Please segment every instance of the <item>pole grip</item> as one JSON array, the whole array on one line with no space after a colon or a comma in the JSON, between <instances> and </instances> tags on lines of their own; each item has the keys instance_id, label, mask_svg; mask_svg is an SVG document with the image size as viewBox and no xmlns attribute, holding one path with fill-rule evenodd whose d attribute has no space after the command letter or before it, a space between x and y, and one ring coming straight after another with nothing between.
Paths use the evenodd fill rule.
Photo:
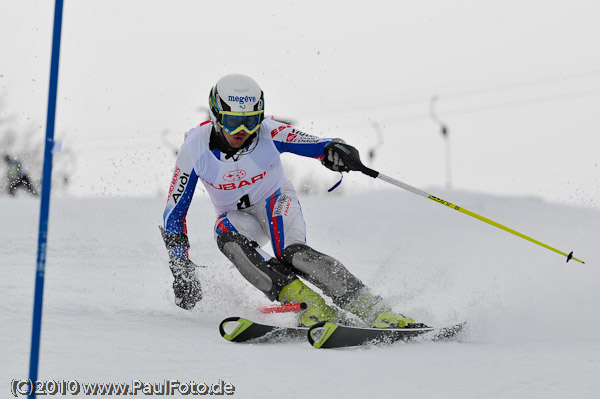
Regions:
<instances>
[{"instance_id":1,"label":"pole grip","mask_svg":"<svg viewBox=\"0 0 600 399\"><path fill-rule=\"evenodd\" d=\"M373 178L377 178L380 174L379 172L374 170L367 167L359 160L358 160L357 164L351 166L351 170L359 171L368 176L369 176Z\"/></svg>"},{"instance_id":2,"label":"pole grip","mask_svg":"<svg viewBox=\"0 0 600 399\"><path fill-rule=\"evenodd\" d=\"M363 170L362 168L361 172L373 178L377 178L379 176L379 172L378 172L363 165Z\"/></svg>"}]
</instances>

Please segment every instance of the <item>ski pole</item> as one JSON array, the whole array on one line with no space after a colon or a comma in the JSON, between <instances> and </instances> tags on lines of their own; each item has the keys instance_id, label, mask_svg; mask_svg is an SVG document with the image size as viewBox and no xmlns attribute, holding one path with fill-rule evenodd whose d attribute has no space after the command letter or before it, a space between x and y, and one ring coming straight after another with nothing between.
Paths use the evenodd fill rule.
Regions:
<instances>
[{"instance_id":1,"label":"ski pole","mask_svg":"<svg viewBox=\"0 0 600 399\"><path fill-rule=\"evenodd\" d=\"M484 222L536 244L566 257L568 262L572 259L583 264L585 262L573 256L573 250L568 254L532 238L494 221L466 209L434 196L424 191L400 181L380 173L363 165L359 160L357 163L352 165L352 170L359 171L371 177L380 179L386 182L423 197L434 201Z\"/></svg>"}]
</instances>

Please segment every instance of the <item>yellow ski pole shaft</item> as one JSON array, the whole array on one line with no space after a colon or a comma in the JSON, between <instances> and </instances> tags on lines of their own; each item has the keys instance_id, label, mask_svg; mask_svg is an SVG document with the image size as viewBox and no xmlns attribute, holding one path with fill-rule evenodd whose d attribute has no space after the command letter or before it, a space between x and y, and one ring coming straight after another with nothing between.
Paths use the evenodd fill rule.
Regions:
<instances>
[{"instance_id":1,"label":"yellow ski pole shaft","mask_svg":"<svg viewBox=\"0 0 600 399\"><path fill-rule=\"evenodd\" d=\"M536 244L566 257L567 258L567 262L572 259L583 264L583 261L574 257L572 251L568 254L532 238L494 221L466 209L434 196L424 191L400 181L380 173L361 164L359 165L354 165L354 170L357 170L369 176L380 179L386 182L423 197L434 201L484 222Z\"/></svg>"}]
</instances>

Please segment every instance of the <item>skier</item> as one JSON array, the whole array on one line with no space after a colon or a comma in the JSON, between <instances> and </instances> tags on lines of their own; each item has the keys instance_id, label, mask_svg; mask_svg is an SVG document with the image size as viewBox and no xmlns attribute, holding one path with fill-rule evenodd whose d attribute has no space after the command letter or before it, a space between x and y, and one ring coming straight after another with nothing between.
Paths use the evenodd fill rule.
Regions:
<instances>
[{"instance_id":1,"label":"skier","mask_svg":"<svg viewBox=\"0 0 600 399\"><path fill-rule=\"evenodd\" d=\"M280 154L284 152L320 159L323 165L332 170L349 172L359 159L357 150L339 139L319 138L302 132L286 124L264 115L264 94L256 82L245 75L234 74L222 77L211 90L209 96L210 119L189 131L179 152L170 186L162 231L164 241L170 255L170 268L174 277L173 286L176 304L184 309L192 309L202 297L201 284L195 272L196 265L188 258L189 245L185 221L198 179L202 182L210 197L218 216L214 226L214 234L219 250L231 261L244 277L271 300L286 304L304 302L309 306L299 314L299 326L310 326L318 322L339 320L336 311L327 305L323 297L306 285L302 278L315 285L339 307L357 316L371 326L380 328L412 326L414 320L393 311L380 296L374 294L338 260L314 249L306 244L305 224L295 189L284 175ZM260 248L270 240L275 258Z\"/></svg>"},{"instance_id":2,"label":"skier","mask_svg":"<svg viewBox=\"0 0 600 399\"><path fill-rule=\"evenodd\" d=\"M8 196L14 197L18 189L22 187L33 196L39 196L32 184L28 174L17 159L13 159L9 154L4 154L4 161L7 165L6 177L8 181Z\"/></svg>"}]
</instances>

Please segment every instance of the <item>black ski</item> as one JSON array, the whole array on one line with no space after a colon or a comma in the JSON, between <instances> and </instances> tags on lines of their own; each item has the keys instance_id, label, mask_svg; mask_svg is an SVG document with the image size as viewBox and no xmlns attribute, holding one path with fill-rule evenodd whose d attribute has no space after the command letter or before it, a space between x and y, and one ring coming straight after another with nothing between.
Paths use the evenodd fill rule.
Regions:
<instances>
[{"instance_id":1,"label":"black ski","mask_svg":"<svg viewBox=\"0 0 600 399\"><path fill-rule=\"evenodd\" d=\"M288 342L294 340L305 340L308 332L308 328L298 327L285 327L261 324L250 320L238 317L229 317L221 322L219 326L219 330L222 337L227 340L233 342Z\"/></svg>"},{"instance_id":2,"label":"black ski","mask_svg":"<svg viewBox=\"0 0 600 399\"><path fill-rule=\"evenodd\" d=\"M426 341L437 341L450 339L463 330L466 322L443 328L438 329L424 325L410 328L368 328L344 326L328 322L322 322L311 327L308 333L308 339L311 345L316 348L337 348L357 346L369 344L389 344L399 341L408 341L415 340L419 337Z\"/></svg>"}]
</instances>

